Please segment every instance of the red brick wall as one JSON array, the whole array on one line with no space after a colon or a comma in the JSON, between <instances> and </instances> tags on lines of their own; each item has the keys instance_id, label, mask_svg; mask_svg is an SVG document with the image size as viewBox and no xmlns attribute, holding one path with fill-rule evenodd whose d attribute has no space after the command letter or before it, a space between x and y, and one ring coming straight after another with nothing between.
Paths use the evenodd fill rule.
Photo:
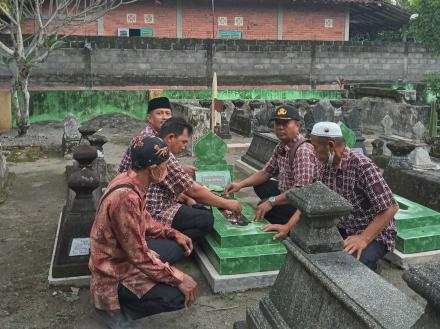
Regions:
<instances>
[{"instance_id":1,"label":"red brick wall","mask_svg":"<svg viewBox=\"0 0 440 329\"><path fill-rule=\"evenodd\" d=\"M266 4L255 4L244 6L233 4L216 3L215 10L214 30L217 38L219 30L225 30L242 31L243 39L277 39L277 6ZM213 25L212 22L212 10L210 2L200 4L192 4L184 3L183 8L183 37L204 38L212 38ZM227 26L218 26L218 17L227 17ZM235 17L243 17L243 26L238 26L234 25Z\"/></svg>"},{"instance_id":2,"label":"red brick wall","mask_svg":"<svg viewBox=\"0 0 440 329\"><path fill-rule=\"evenodd\" d=\"M338 7L316 8L295 6L284 7L283 30L283 40L312 40L335 41L344 41L345 35L345 7L342 6ZM333 19L333 28L325 28L325 19Z\"/></svg>"},{"instance_id":3,"label":"red brick wall","mask_svg":"<svg viewBox=\"0 0 440 329\"><path fill-rule=\"evenodd\" d=\"M345 6L322 6L309 7L295 3L283 5L283 40L314 40L343 41L345 34ZM259 2L242 4L238 1L224 2L217 1L215 9L215 34L217 38L220 30L242 31L243 39L277 40L278 12L276 1L264 3ZM116 36L118 27L133 28L153 28L155 37L163 37L176 38L176 0L161 0L159 5L153 0L142 0L129 5L122 6L104 16L104 36ZM211 1L198 2L186 0L182 0L182 19L183 23L182 34L184 38L212 38L213 31ZM72 34L83 35L97 35L98 27L97 21L72 31L69 27L68 32ZM154 24L149 24L144 22L144 14L154 14ZM126 14L136 14L136 23L128 23ZM227 26L218 26L218 17L227 17ZM34 22L26 22L24 26L25 31L31 33ZM243 17L243 26L234 25L235 17ZM333 27L325 28L325 19L333 19Z\"/></svg>"},{"instance_id":4,"label":"red brick wall","mask_svg":"<svg viewBox=\"0 0 440 329\"><path fill-rule=\"evenodd\" d=\"M176 38L176 5L174 0L166 1L162 0L160 5L151 0L145 1L146 0L123 6L105 15L104 20L104 36L116 36L118 27L133 28L152 28L154 31L154 37L165 37ZM153 14L154 18L154 24L148 24L144 22L144 14ZM127 14L136 14L136 23L127 23Z\"/></svg>"}]
</instances>

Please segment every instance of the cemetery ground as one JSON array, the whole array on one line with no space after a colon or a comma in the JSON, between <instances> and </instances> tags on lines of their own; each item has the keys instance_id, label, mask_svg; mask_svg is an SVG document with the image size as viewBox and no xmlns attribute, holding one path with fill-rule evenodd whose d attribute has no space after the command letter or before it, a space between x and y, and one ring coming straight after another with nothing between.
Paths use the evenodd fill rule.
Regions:
<instances>
[{"instance_id":1,"label":"cemetery ground","mask_svg":"<svg viewBox=\"0 0 440 329\"><path fill-rule=\"evenodd\" d=\"M101 329L105 328L96 317L89 302L88 288L82 287L77 291L69 286L49 286L47 280L58 218L66 199L65 165L70 162L62 157L60 149L62 130L62 123L47 123L34 124L29 131L30 137L40 134L46 147L41 157L33 162L9 163L10 169L16 175L8 200L0 206L0 296L0 328L79 328ZM222 294L213 294L198 267L194 258L190 257L176 266L194 277L199 284L200 290L200 297L193 306L186 310L158 315L139 321L143 328L231 328L234 322L245 318L246 307L258 303L259 299L268 293L269 288L256 289L251 291ZM144 123L130 119L121 115L110 115L94 119L94 123L104 129L99 133L109 138L110 142L104 146L104 152L107 163L117 166L130 138L144 127ZM403 271L385 262L382 275L385 279L422 304L424 300L408 287L401 277ZM241 193L244 201L257 204L252 189L244 189ZM240 158L242 153L236 152L227 158L230 163ZM240 142L244 139L235 134L233 142ZM189 163L194 159L185 156L182 161ZM237 172L235 180L243 177Z\"/></svg>"}]
</instances>

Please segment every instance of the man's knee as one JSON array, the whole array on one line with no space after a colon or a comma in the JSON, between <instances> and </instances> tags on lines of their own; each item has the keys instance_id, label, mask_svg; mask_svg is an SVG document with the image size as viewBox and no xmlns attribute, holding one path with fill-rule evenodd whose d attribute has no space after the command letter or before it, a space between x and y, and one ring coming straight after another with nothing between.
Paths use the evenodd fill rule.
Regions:
<instances>
[{"instance_id":1,"label":"man's knee","mask_svg":"<svg viewBox=\"0 0 440 329\"><path fill-rule=\"evenodd\" d=\"M205 211L205 213L204 214L200 216L200 220L198 222L198 228L203 231L208 233L212 231L214 223L214 217L212 211Z\"/></svg>"}]
</instances>

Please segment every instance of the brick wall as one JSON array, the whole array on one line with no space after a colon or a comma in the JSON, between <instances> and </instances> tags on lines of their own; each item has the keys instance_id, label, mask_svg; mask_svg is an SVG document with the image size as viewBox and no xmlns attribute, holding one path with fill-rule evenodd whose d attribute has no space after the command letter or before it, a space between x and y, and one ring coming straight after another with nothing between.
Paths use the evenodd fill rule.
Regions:
<instances>
[{"instance_id":1,"label":"brick wall","mask_svg":"<svg viewBox=\"0 0 440 329\"><path fill-rule=\"evenodd\" d=\"M32 71L31 81L34 85L47 86L189 86L208 86L211 82L213 72L217 72L219 86L276 86L325 85L334 84L339 77L351 82L395 82L399 80L414 82L422 81L425 72L440 71L440 57L428 52L425 47L417 44L394 43L390 44L341 42L222 40L178 39L119 38L109 37L90 37L86 39L93 44L90 51L84 47L84 37L71 37L64 48L53 52L48 60ZM4 64L0 64L0 81L5 87L10 81L10 73Z\"/></svg>"},{"instance_id":2,"label":"brick wall","mask_svg":"<svg viewBox=\"0 0 440 329\"><path fill-rule=\"evenodd\" d=\"M215 1L215 9L214 30L217 39L220 31L241 31L243 39L256 40L278 40L278 5L276 1L262 3L258 1L242 4L238 1ZM296 3L282 5L282 27L284 40L316 40L339 41L344 40L345 16L346 6L327 6L323 5L312 7ZM117 36L118 27L133 28L153 28L155 37L164 37L173 38L177 37L177 0L161 0L161 4L157 4L152 0L144 0L128 5L122 6L106 14L103 19L104 36ZM182 37L187 38L212 38L213 30L212 10L210 1L194 1L182 0ZM98 35L98 26L96 22L82 28L65 31L76 35ZM34 22L25 22L25 32L30 33L34 27ZM154 19L153 23L144 23L145 14L152 14ZM333 19L333 27L324 27L325 19ZM134 15L136 22L129 22L127 15ZM219 25L219 18L226 18L226 25Z\"/></svg>"}]
</instances>

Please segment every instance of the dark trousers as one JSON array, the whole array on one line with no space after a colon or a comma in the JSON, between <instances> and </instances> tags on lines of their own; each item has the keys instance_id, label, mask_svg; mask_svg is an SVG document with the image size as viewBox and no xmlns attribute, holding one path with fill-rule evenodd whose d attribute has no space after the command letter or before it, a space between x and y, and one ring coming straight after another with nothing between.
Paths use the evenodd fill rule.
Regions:
<instances>
[{"instance_id":1,"label":"dark trousers","mask_svg":"<svg viewBox=\"0 0 440 329\"><path fill-rule=\"evenodd\" d=\"M185 297L178 288L162 283L158 283L140 299L122 284L118 284L118 296L121 308L124 314L128 317L134 320L159 313L175 311L184 308ZM184 255L183 248L174 241L170 240L147 240L148 247L158 253L162 262L166 262L173 264L181 259Z\"/></svg>"},{"instance_id":2,"label":"dark trousers","mask_svg":"<svg viewBox=\"0 0 440 329\"><path fill-rule=\"evenodd\" d=\"M265 216L265 219L274 224L286 224L295 212L296 208L290 205L281 205L273 207ZM272 180L268 180L268 181L262 184L258 185L254 187L255 192L262 201L266 201L269 197L274 196L282 194L278 188L278 183Z\"/></svg>"},{"instance_id":3,"label":"dark trousers","mask_svg":"<svg viewBox=\"0 0 440 329\"><path fill-rule=\"evenodd\" d=\"M372 270L376 272L380 272L378 264L383 258L387 253L387 249L385 245L375 240L373 240L363 251L360 258L360 262L361 262L365 265ZM340 233L344 240L348 237L344 229L339 229ZM353 256L355 257L358 255L354 252Z\"/></svg>"},{"instance_id":4,"label":"dark trousers","mask_svg":"<svg viewBox=\"0 0 440 329\"><path fill-rule=\"evenodd\" d=\"M189 237L194 241L206 235L212 231L214 223L214 218L211 209L202 206L190 207L186 205L182 205L176 214L174 218L171 227L179 231Z\"/></svg>"}]
</instances>

